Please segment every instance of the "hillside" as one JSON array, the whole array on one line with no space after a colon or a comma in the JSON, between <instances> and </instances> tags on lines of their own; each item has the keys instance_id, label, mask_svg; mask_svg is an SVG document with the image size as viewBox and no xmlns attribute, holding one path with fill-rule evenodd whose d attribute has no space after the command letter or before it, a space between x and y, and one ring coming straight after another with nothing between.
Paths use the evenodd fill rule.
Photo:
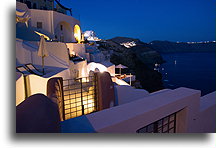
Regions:
<instances>
[{"instance_id":1,"label":"hillside","mask_svg":"<svg viewBox=\"0 0 216 148\"><path fill-rule=\"evenodd\" d=\"M150 67L154 66L155 63L163 63L163 60L161 56L158 52L154 50L150 47L148 47L148 44L142 42L138 39L129 38L123 37L117 37L106 41L109 46L114 52L113 54L117 56L124 55L125 58L126 56L124 63L126 63L126 65L128 65L133 64L129 61L131 60L126 57L128 56L132 56L130 55L135 54L138 59L143 63ZM129 48L126 47L122 44L127 44L131 43L134 42L134 45L130 45L132 46ZM124 60L123 58L122 60Z\"/></svg>"},{"instance_id":2,"label":"hillside","mask_svg":"<svg viewBox=\"0 0 216 148\"><path fill-rule=\"evenodd\" d=\"M129 38L121 37L117 37L115 38L104 41L106 42L99 45L102 45L98 48L103 51L112 51L111 59L110 59L112 63L116 64L114 65L122 64L128 67L130 71L124 71L127 72L131 72L136 75L137 80L139 80L141 85L142 85L142 88L148 90L146 91L153 92L159 90L163 88L162 79L162 75L158 72L153 70L155 63L159 63L159 64L164 62L160 54L156 51L147 46L147 44L142 42L138 39ZM123 43L127 44L126 47Z\"/></svg>"}]
</instances>

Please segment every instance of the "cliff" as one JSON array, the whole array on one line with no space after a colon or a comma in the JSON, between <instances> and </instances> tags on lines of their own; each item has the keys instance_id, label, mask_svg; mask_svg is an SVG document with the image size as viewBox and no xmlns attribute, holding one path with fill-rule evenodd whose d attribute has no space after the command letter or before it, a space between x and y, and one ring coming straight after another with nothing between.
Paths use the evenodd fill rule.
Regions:
<instances>
[{"instance_id":1,"label":"cliff","mask_svg":"<svg viewBox=\"0 0 216 148\"><path fill-rule=\"evenodd\" d=\"M107 40L107 44L108 44L110 49L113 50L113 56L124 56L124 59L122 59L126 65L129 65L133 63L132 61L131 63L131 57L133 54L143 63L152 68L152 65L153 67L155 63L159 63L159 64L163 63L163 60L161 56L158 52L154 50L150 47L148 47L148 44L142 42L138 39L129 38L123 37L117 37L109 40ZM124 44L129 44L129 49L127 45L125 48ZM134 45L130 45L133 41ZM129 58L126 57L130 56L129 57Z\"/></svg>"},{"instance_id":2,"label":"cliff","mask_svg":"<svg viewBox=\"0 0 216 148\"><path fill-rule=\"evenodd\" d=\"M139 80L141 85L142 85L142 88L148 90L146 91L153 92L162 89L163 87L161 74L158 72L153 70L153 68L155 64L156 63L160 64L164 62L160 54L156 51L150 48L147 44L142 42L138 39L129 38L123 37L115 37L117 38L110 39L105 41L105 43L101 43L99 49L103 51L112 51L111 58L110 57L111 62L115 64L115 65L122 64L128 67L130 71L124 71L127 72L131 72L136 75L137 80Z\"/></svg>"},{"instance_id":3,"label":"cliff","mask_svg":"<svg viewBox=\"0 0 216 148\"><path fill-rule=\"evenodd\" d=\"M157 41L153 41L149 43L144 43L137 39L122 37L117 37L112 39L107 40L103 43L100 44L100 50L105 51L109 51L109 53L112 53L110 58L112 63L116 64L121 64L125 65L129 67L130 71L124 71L127 72L131 72L136 75L137 81L138 79L143 88L147 90L147 91L152 92L159 90L163 88L162 75L158 72L153 70L155 63L161 64L164 62L162 57L161 57L160 53L164 53L185 52L215 52L216 48L216 42L198 42L200 43L190 42L187 43L181 42Z\"/></svg>"}]
</instances>

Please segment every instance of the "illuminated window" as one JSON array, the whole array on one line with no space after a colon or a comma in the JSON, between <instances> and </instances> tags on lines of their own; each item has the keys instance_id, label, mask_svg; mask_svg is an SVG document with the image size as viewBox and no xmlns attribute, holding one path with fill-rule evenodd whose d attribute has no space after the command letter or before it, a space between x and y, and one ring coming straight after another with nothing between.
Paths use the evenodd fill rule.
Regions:
<instances>
[{"instance_id":1,"label":"illuminated window","mask_svg":"<svg viewBox=\"0 0 216 148\"><path fill-rule=\"evenodd\" d=\"M37 22L37 27L38 29L42 29L42 22Z\"/></svg>"},{"instance_id":2,"label":"illuminated window","mask_svg":"<svg viewBox=\"0 0 216 148\"><path fill-rule=\"evenodd\" d=\"M64 111L62 114L64 120L65 120L88 114L98 111L97 103L96 90L96 82L94 76L89 76L89 77L74 79L63 80L63 91L64 89L63 96L64 94L63 101L63 105L64 103L62 110ZM76 71L74 72L78 73L80 72Z\"/></svg>"},{"instance_id":3,"label":"illuminated window","mask_svg":"<svg viewBox=\"0 0 216 148\"><path fill-rule=\"evenodd\" d=\"M140 130L135 131L138 133L175 133L176 131L176 114L178 113L173 113L175 114L172 114L157 121L144 127L139 129Z\"/></svg>"}]
</instances>

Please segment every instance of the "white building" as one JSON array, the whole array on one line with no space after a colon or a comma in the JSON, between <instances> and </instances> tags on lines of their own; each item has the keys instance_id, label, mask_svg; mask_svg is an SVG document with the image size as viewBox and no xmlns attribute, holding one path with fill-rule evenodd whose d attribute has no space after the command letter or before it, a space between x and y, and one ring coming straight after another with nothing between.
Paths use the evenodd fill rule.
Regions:
<instances>
[{"instance_id":1,"label":"white building","mask_svg":"<svg viewBox=\"0 0 216 148\"><path fill-rule=\"evenodd\" d=\"M75 19L74 17L63 14L53 10L48 9L48 10L33 9L29 9L26 4L18 2L17 1L16 9L17 7L17 11L27 12L31 15L29 15L30 18L28 22L28 27L30 27L26 29L31 29L35 31L38 31L50 37L51 39L63 42L80 42L81 40L81 33L80 24L79 20ZM17 26L17 29L19 29L19 26Z\"/></svg>"},{"instance_id":2,"label":"white building","mask_svg":"<svg viewBox=\"0 0 216 148\"><path fill-rule=\"evenodd\" d=\"M82 33L80 27L80 22L73 17L53 10L53 1L38 1L30 0L32 1L23 1L23 3L17 1L16 6L16 66L23 66L30 63L34 65L36 68L41 69L42 62L40 57L37 55L39 44L40 38L43 34L47 40L46 47L49 53L49 56L45 58L45 69L46 73L43 77L30 74L26 76L28 87L28 93L25 92L24 83L24 76L17 72L17 86L16 84L17 92L17 105L22 102L25 98L34 94L39 93L46 94L46 84L49 79L53 77L57 77L61 76L65 79L72 79L76 78L87 77L89 73L87 66L93 64L89 62L98 62L94 64L99 65L97 63L104 62L104 55L98 50L96 46L92 45L83 44L81 43ZM34 7L34 9L30 9L26 6L31 3L32 6L35 2L38 7ZM114 76L115 67L110 68L109 64L107 71L110 71ZM41 85L35 86L33 82L40 82ZM87 51L90 47L91 52ZM47 8L44 8L46 4ZM33 6L28 7L33 8Z\"/></svg>"},{"instance_id":3,"label":"white building","mask_svg":"<svg viewBox=\"0 0 216 148\"><path fill-rule=\"evenodd\" d=\"M41 76L32 73L28 74L16 73L16 106L25 109L25 105L31 100L25 98L41 93L48 96L48 82L54 78L61 78L68 82L67 91L63 89L64 86L51 85L56 91L51 96L51 100L58 105L58 99L62 97L60 94L64 94L63 100L64 104L61 109L61 113L68 115L64 121L59 121L61 125L61 132L66 133L96 132L107 133L135 133L162 132L195 133L216 132L216 109L215 92L202 97L200 91L186 88L179 88L175 90L170 90L166 89L151 94L144 90L134 89L122 80L115 78L115 66L108 61L105 61L105 58L95 45L82 44L82 34L79 21L73 17L53 10L54 8L52 0L46 2L31 0L24 3L17 2L17 16L16 20L17 24L16 53L16 67L23 69L27 63L33 64L36 68L41 69L41 58L37 55L40 37L42 34L47 38L46 46L49 56L45 58L45 74ZM37 121L43 124L46 120L35 119L38 114L44 116L43 111L47 109L40 106L33 106L33 108L28 108L29 114L33 109L34 115L26 118L38 125ZM74 85L78 86L79 91L72 95L70 79L74 81ZM92 82L92 86L87 86L91 81L90 77L96 70L97 81ZM28 122L22 122L24 127L34 129ZM24 121L18 115L17 121ZM96 109L96 104L103 109ZM47 116L44 118L50 118L53 116ZM87 79L76 79L85 77ZM34 112L38 109L41 112ZM59 119L56 115L54 118ZM46 9L44 7L48 5ZM37 9L42 8L42 10Z\"/></svg>"},{"instance_id":4,"label":"white building","mask_svg":"<svg viewBox=\"0 0 216 148\"><path fill-rule=\"evenodd\" d=\"M84 38L89 41L100 41L100 39L96 36L95 32L91 30L92 31L85 31L84 34Z\"/></svg>"}]
</instances>

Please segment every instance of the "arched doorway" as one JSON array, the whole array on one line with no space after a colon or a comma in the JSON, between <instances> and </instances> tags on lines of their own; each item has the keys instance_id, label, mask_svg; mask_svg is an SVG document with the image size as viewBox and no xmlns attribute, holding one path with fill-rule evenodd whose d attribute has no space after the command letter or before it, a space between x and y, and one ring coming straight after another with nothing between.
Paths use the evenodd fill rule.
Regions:
<instances>
[{"instance_id":1,"label":"arched doorway","mask_svg":"<svg viewBox=\"0 0 216 148\"><path fill-rule=\"evenodd\" d=\"M33 9L37 9L37 6L35 2L33 5Z\"/></svg>"},{"instance_id":2,"label":"arched doorway","mask_svg":"<svg viewBox=\"0 0 216 148\"><path fill-rule=\"evenodd\" d=\"M72 29L71 25L68 23L64 21L60 22L59 22L55 29L55 35L56 39L62 42L72 42L72 37L73 39L72 32L73 32Z\"/></svg>"},{"instance_id":3,"label":"arched doorway","mask_svg":"<svg viewBox=\"0 0 216 148\"><path fill-rule=\"evenodd\" d=\"M75 39L79 44L81 41L81 30L79 25L75 25L74 28L74 35Z\"/></svg>"}]
</instances>

